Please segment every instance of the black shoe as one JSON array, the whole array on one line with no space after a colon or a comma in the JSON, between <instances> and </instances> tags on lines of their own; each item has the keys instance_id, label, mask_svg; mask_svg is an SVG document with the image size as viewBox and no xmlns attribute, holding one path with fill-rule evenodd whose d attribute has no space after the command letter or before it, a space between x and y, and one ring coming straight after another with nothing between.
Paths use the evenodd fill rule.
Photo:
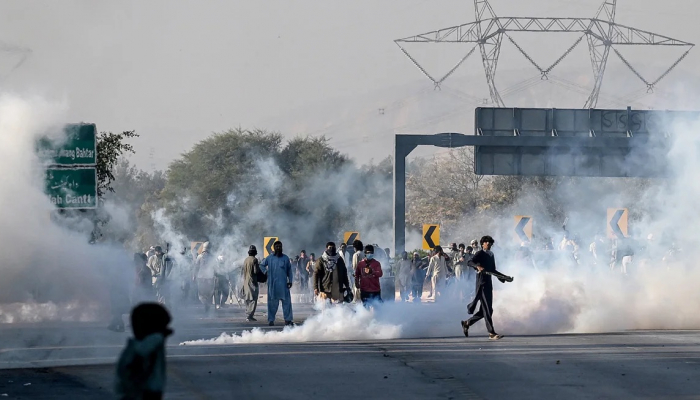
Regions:
<instances>
[{"instance_id":1,"label":"black shoe","mask_svg":"<svg viewBox=\"0 0 700 400\"><path fill-rule=\"evenodd\" d=\"M272 322L269 322L269 326L274 326L274 321L270 321Z\"/></svg>"},{"instance_id":2,"label":"black shoe","mask_svg":"<svg viewBox=\"0 0 700 400\"><path fill-rule=\"evenodd\" d=\"M461 323L464 335L466 336L464 337L469 337L469 332L468 334L469 328L468 321L461 321Z\"/></svg>"},{"instance_id":3,"label":"black shoe","mask_svg":"<svg viewBox=\"0 0 700 400\"><path fill-rule=\"evenodd\" d=\"M247 320L245 321L250 322L254 322L258 320L253 317L249 317L245 319Z\"/></svg>"},{"instance_id":4,"label":"black shoe","mask_svg":"<svg viewBox=\"0 0 700 400\"><path fill-rule=\"evenodd\" d=\"M292 321L285 321L285 326L295 326L295 323Z\"/></svg>"}]
</instances>

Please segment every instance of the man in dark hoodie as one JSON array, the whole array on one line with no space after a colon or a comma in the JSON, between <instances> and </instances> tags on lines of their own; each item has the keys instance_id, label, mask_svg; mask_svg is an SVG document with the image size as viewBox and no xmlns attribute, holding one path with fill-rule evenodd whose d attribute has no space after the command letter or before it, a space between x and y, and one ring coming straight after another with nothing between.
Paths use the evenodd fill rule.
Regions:
<instances>
[{"instance_id":1,"label":"man in dark hoodie","mask_svg":"<svg viewBox=\"0 0 700 400\"><path fill-rule=\"evenodd\" d=\"M481 249L468 261L468 265L476 270L476 292L474 300L468 306L468 313L473 314L471 318L465 321L461 321L464 335L468 338L468 331L471 326L483 318L489 333L489 339L494 340L502 339L503 335L497 334L493 326L492 317L493 309L492 305L493 293L493 288L491 275L483 272L498 272L496 269L495 259L491 249L494 243L494 239L490 236L485 236L480 239ZM480 303L480 307L477 313L474 313L477 303ZM501 282L505 282L502 278L498 278Z\"/></svg>"},{"instance_id":2,"label":"man in dark hoodie","mask_svg":"<svg viewBox=\"0 0 700 400\"><path fill-rule=\"evenodd\" d=\"M157 303L142 303L133 309L131 315L131 321L134 337L129 339L117 362L115 390L118 399L123 400L131 399L158 400L162 399L165 387L166 371L165 339L173 333L172 329L168 328L171 318L166 309Z\"/></svg>"},{"instance_id":3,"label":"man in dark hoodie","mask_svg":"<svg viewBox=\"0 0 700 400\"><path fill-rule=\"evenodd\" d=\"M347 269L343 257L337 253L335 242L328 242L325 251L315 264L313 277L314 287L314 295L319 296L324 300L330 300L334 302L342 303L350 289Z\"/></svg>"}]
</instances>

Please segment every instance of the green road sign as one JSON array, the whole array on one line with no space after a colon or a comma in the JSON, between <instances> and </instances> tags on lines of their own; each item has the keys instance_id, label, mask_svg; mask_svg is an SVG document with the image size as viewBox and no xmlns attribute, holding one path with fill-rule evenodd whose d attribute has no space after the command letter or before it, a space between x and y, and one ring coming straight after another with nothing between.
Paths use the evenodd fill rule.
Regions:
<instances>
[{"instance_id":1,"label":"green road sign","mask_svg":"<svg viewBox=\"0 0 700 400\"><path fill-rule=\"evenodd\" d=\"M65 137L65 141L57 143L46 138L41 139L37 144L37 151L40 158L47 163L54 165L96 165L96 126L93 124L69 124L64 127Z\"/></svg>"},{"instance_id":2,"label":"green road sign","mask_svg":"<svg viewBox=\"0 0 700 400\"><path fill-rule=\"evenodd\" d=\"M96 168L55 169L51 168L46 170L46 192L52 204L58 208L69 209L86 209L95 208L97 204L97 185Z\"/></svg>"}]
</instances>

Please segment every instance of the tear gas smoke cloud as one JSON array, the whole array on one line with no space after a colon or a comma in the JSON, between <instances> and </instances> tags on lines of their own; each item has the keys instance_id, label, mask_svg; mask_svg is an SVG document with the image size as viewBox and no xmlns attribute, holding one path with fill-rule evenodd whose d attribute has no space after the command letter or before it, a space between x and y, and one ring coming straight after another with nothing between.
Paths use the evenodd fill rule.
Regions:
<instances>
[{"instance_id":1,"label":"tear gas smoke cloud","mask_svg":"<svg viewBox=\"0 0 700 400\"><path fill-rule=\"evenodd\" d=\"M4 172L0 177L0 221L2 241L6 246L0 270L3 276L0 285L0 322L15 322L57 319L82 320L93 318L99 308L107 303L104 287L108 276L107 271L116 264L122 267L129 264L119 264L125 259L121 251L104 246L90 246L87 233L62 228L51 222L50 216L53 207L43 191L44 181L43 167L35 154L35 142L38 137L49 132L61 132L61 126L66 122L63 116L66 109L65 104L48 102L38 98L22 98L3 94L0 98L0 167ZM66 222L79 229L85 221L75 219ZM61 140L55 133L53 139Z\"/></svg>"},{"instance_id":2,"label":"tear gas smoke cloud","mask_svg":"<svg viewBox=\"0 0 700 400\"><path fill-rule=\"evenodd\" d=\"M281 331L273 331L265 332L258 328L248 331L244 331L241 335L222 333L218 338L189 341L180 344L183 345L241 344L246 343L283 343L329 341L350 340L381 340L394 339L401 336L401 327L394 325L377 321L374 317L374 312L366 309L361 306L354 306L344 305L336 307L326 307L321 303L317 305L318 314L306 320L303 325L288 327Z\"/></svg>"},{"instance_id":3,"label":"tear gas smoke cloud","mask_svg":"<svg viewBox=\"0 0 700 400\"><path fill-rule=\"evenodd\" d=\"M227 195L227 211L219 210L212 215L203 215L189 193L183 193L178 200L153 213L157 233L161 238L177 247L187 246L190 241L209 239L217 252L233 262L241 262L247 255L248 246L255 243L261 254L263 236L277 236L284 244L284 252L289 255L297 254L302 249L320 254L329 240L341 243L344 230L361 231L363 239L379 243L383 247L390 247L393 236L390 231L392 198L391 193L391 181L384 176L366 175L349 163L338 171L322 171L303 178L298 188L286 179L279 166L274 160L264 157L254 159L252 168L237 189ZM179 228L174 221L189 221L193 216L204 221L204 233L198 235L189 227ZM290 195L297 201L296 210L287 210L280 206L280 197ZM336 221L338 212L349 216L346 220ZM235 223L229 222L231 214L235 219ZM335 232L333 226L341 226ZM375 193L384 194L376 198Z\"/></svg>"},{"instance_id":4,"label":"tear gas smoke cloud","mask_svg":"<svg viewBox=\"0 0 700 400\"><path fill-rule=\"evenodd\" d=\"M506 250L518 246L512 234L513 215L534 215L537 235L552 237L556 246L563 235L562 221L552 219L541 201L542 191L525 190L515 205L482 228L481 234L493 234L497 242L495 252L499 270L516 277L515 282L508 284L495 283L494 304L494 321L499 332L510 334L586 333L634 329L700 329L700 318L693 305L700 301L697 285L700 275L696 264L700 240L694 228L700 224L700 216L696 211L696 200L700 192L700 181L697 176L700 166L700 121L688 121L675 125L676 134L671 138L668 156L630 160L650 163L652 167L669 171L668 178L650 180L597 178L575 179L558 187L554 194L564 214L572 216L567 228L571 235L580 236L580 250L584 260L581 265L572 268L569 256L556 252L550 253L548 265L525 266L509 257ZM461 332L457 321L467 318L465 304L445 298L442 303L426 306L407 304L385 304L373 313L361 312L342 307L314 316L303 326L278 332L244 332L241 336L224 334L218 338L194 342L198 344L214 344L383 339L388 337L460 336ZM657 239L644 243L654 260L644 263L639 256L626 275L609 269L606 252L603 261L594 266L587 254L589 245L595 235L605 235L606 208L628 207L635 218L630 219L630 232L643 243L649 233ZM661 259L673 243L684 250L672 260L662 264ZM336 332L334 327L347 325L357 327L353 333ZM473 328L475 334L484 333L483 323ZM383 329L365 329L370 326Z\"/></svg>"}]
</instances>

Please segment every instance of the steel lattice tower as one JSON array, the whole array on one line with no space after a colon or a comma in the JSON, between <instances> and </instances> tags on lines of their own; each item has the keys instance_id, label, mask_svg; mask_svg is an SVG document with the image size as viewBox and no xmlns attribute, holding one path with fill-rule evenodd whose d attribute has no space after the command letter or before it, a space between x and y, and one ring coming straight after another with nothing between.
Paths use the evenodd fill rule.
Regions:
<instances>
[{"instance_id":1,"label":"steel lattice tower","mask_svg":"<svg viewBox=\"0 0 700 400\"><path fill-rule=\"evenodd\" d=\"M598 10L594 18L564 18L500 17L496 15L488 0L474 0L475 18L474 22L395 40L401 50L437 88L475 52L478 47L481 56L491 100L497 107L506 107L495 83L497 68L503 38L508 39L541 74L543 79L547 79L549 73L585 39L588 45L594 80L594 84L583 108L595 108L600 94L606 67L611 50L646 86L648 91L653 91L654 87L664 78L688 55L694 44L675 39L662 35L615 23L617 0L605 0ZM452 68L442 78L436 79L408 53L402 44L409 43L474 43L474 47ZM582 34L551 66L545 68L541 66L510 36L508 32L573 33ZM655 79L649 80L642 76L615 47L635 45L671 46L684 48L685 52L660 75Z\"/></svg>"}]
</instances>

